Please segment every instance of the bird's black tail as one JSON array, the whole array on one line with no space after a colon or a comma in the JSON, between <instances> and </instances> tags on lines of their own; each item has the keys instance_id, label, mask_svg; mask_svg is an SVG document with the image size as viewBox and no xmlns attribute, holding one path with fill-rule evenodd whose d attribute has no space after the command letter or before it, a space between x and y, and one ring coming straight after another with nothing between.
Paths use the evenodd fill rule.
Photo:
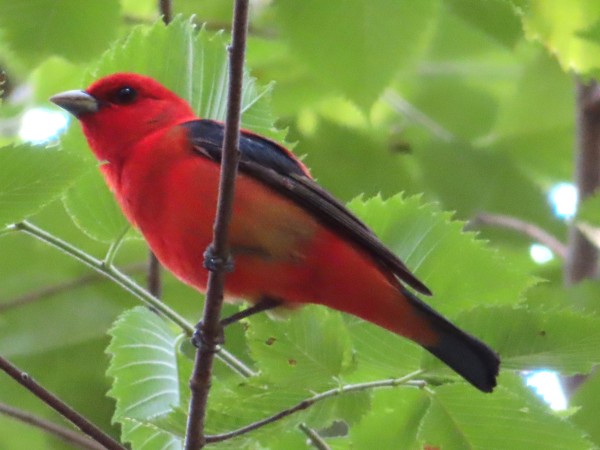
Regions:
<instances>
[{"instance_id":1,"label":"bird's black tail","mask_svg":"<svg viewBox=\"0 0 600 450\"><path fill-rule=\"evenodd\" d=\"M406 297L424 317L425 321L431 324L439 338L434 345L423 345L426 349L450 367L474 386L484 392L491 392L496 385L496 380L499 370L500 359L496 353L481 341L458 328L411 293L406 290L403 293Z\"/></svg>"}]
</instances>

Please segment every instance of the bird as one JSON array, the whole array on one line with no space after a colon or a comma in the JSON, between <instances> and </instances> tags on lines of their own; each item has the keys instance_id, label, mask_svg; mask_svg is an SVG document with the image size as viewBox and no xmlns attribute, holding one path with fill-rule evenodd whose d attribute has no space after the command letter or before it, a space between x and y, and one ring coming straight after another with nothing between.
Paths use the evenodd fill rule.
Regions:
<instances>
[{"instance_id":1,"label":"bird","mask_svg":"<svg viewBox=\"0 0 600 450\"><path fill-rule=\"evenodd\" d=\"M500 364L499 355L480 340L460 329L420 299L412 290L425 295L433 294L391 250L386 247L369 227L313 179L307 167L288 149L272 140L242 129L239 141L239 159L228 245L236 268L226 276L224 300L243 299L254 305L254 312L275 307L293 309L306 304L318 304L352 315L414 341L442 361L481 392L491 392L495 386ZM211 243L217 203L224 125L216 120L199 118L185 100L152 78L136 73L116 73L98 79L84 90L71 90L54 95L50 100L77 118L91 150L98 160L105 180L129 222L139 230L161 263L180 280L202 292L206 290L208 272L203 268L204 252Z\"/></svg>"}]
</instances>

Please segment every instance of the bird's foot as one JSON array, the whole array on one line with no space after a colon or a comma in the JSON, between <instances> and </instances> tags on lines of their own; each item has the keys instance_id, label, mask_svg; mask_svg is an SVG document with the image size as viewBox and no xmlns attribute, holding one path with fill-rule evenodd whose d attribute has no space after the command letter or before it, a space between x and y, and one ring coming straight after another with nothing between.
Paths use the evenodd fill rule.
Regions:
<instances>
[{"instance_id":1,"label":"bird's foot","mask_svg":"<svg viewBox=\"0 0 600 450\"><path fill-rule=\"evenodd\" d=\"M204 254L204 262L203 264L206 269L212 272L222 270L225 272L232 272L234 268L234 264L233 260L230 255L225 258L218 257L214 253L214 249L211 244L206 250Z\"/></svg>"}]
</instances>

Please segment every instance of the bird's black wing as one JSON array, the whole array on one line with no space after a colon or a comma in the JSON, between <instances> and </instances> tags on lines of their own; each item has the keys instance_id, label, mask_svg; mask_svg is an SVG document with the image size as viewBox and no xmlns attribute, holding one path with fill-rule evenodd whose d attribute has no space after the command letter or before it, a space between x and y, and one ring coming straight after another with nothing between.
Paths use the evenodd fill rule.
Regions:
<instances>
[{"instance_id":1,"label":"bird's black wing","mask_svg":"<svg viewBox=\"0 0 600 450\"><path fill-rule=\"evenodd\" d=\"M341 203L314 181L303 166L286 149L275 142L249 132L241 132L239 146L240 152L239 171L265 184L303 208L319 221L368 253L379 266L392 272L400 279L419 292L431 296L431 291L410 271L400 259L383 244L371 230ZM224 127L222 123L210 120L196 120L182 124L187 130L191 143L198 154L220 163L224 134Z\"/></svg>"}]
</instances>

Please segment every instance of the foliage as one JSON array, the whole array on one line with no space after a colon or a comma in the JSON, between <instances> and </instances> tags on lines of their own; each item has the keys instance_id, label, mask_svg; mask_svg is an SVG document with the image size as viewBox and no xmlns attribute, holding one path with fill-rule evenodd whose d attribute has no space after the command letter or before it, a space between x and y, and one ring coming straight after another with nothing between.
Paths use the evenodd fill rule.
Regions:
<instances>
[{"instance_id":1,"label":"foliage","mask_svg":"<svg viewBox=\"0 0 600 450\"><path fill-rule=\"evenodd\" d=\"M545 195L550 187L571 177L574 123L572 74L597 78L600 68L600 8L597 1L547 2L540 0L352 0L335 2L282 0L253 3L244 92L244 127L282 142L289 141L326 188L342 199L435 291L427 302L501 353L504 368L497 391L489 396L477 392L416 345L355 318L312 305L276 322L261 314L227 330L225 348L257 375L247 378L218 361L209 404L208 427L211 434L230 431L290 407L313 395L346 386L398 378L416 371L429 383L423 390L408 384L332 395L309 408L239 438L213 445L217 448L307 448L306 437L297 427L302 422L320 433L332 448L475 448L580 449L600 447L598 428L599 376L590 376L571 401L578 409L570 415L553 412L522 384L521 372L551 368L566 375L589 374L600 359L598 284L595 280L573 288L563 288L560 260L539 266L528 258L530 239L499 230L465 231L465 222L481 211L517 216L564 239L568 225L553 216ZM0 66L26 94L12 93L0 112L0 228L26 219L100 260L116 250L114 264L128 270L142 286L145 280L135 264L147 259L145 243L127 225L98 171L76 124L56 143L46 147L22 143L13 124L30 107L51 108L46 99L51 93L87 86L95 77L118 71L136 71L155 77L185 98L202 117L223 118L227 78L226 48L232 3L215 0L172 0L177 17L168 27L159 20L155 0L88 2L33 0L0 0ZM68 255L9 228L0 232L0 354L10 358L94 421L136 449L182 448L191 364L185 331L137 304L135 297L105 278L85 278L90 270ZM68 449L51 436L1 417L0 448ZM165 274L164 301L192 324L200 318L203 297ZM0 384L0 400L55 421L56 417L5 377ZM584 203L576 222L598 230L597 196ZM238 311L229 305L224 314Z\"/></svg>"}]
</instances>

